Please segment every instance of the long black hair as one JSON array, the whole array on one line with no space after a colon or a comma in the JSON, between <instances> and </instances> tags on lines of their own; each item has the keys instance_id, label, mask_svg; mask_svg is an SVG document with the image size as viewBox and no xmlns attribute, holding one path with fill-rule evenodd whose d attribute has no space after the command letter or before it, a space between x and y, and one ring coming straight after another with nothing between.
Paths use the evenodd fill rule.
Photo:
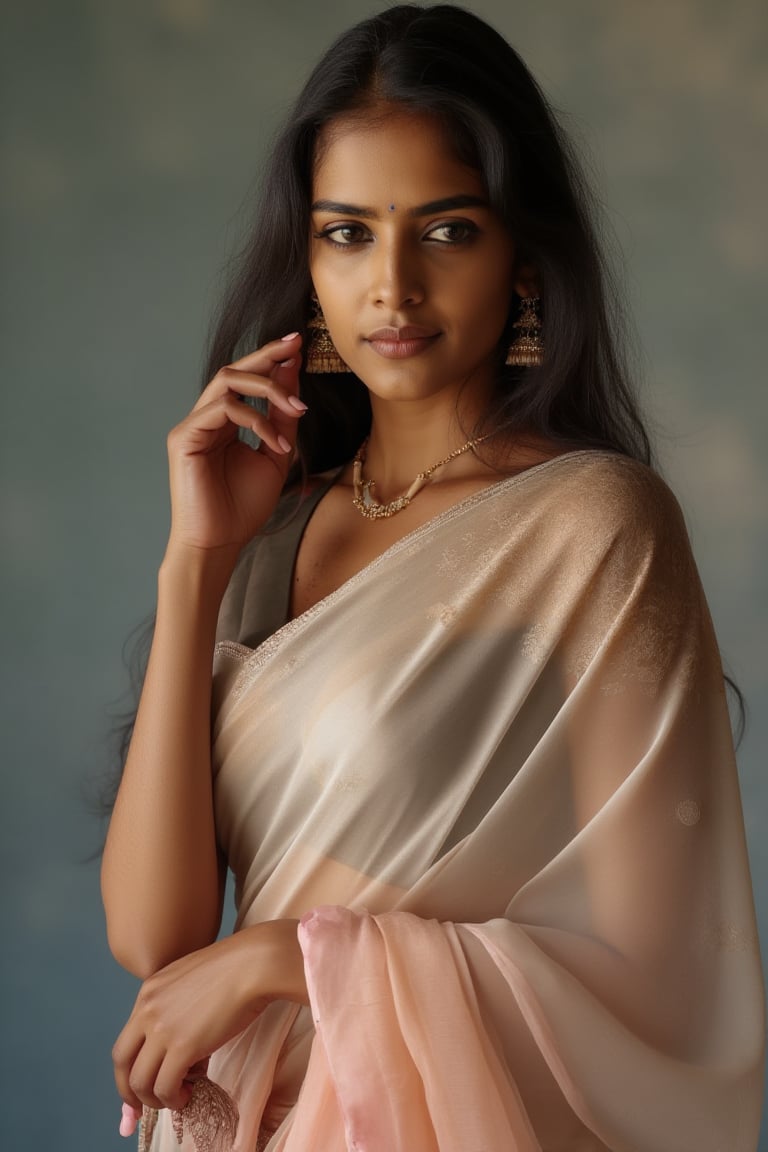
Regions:
<instances>
[{"instance_id":1,"label":"long black hair","mask_svg":"<svg viewBox=\"0 0 768 1152\"><path fill-rule=\"evenodd\" d=\"M505 368L502 347L491 409L475 432L505 429L538 433L562 443L609 448L649 463L652 451L628 378L620 297L598 244L595 207L570 146L542 92L520 57L494 28L462 8L441 4L426 8L403 3L365 20L341 35L314 68L266 162L256 223L219 313L205 374L206 381L239 353L293 330L306 330L311 294L309 267L310 213L313 169L324 128L341 117L378 117L384 104L436 117L460 159L481 174L490 202L513 237L517 259L536 270L546 353L540 368ZM318 376L302 373L301 387L309 410L299 426L299 454L304 472L318 472L348 462L369 431L370 407L364 384L351 374ZM503 340L508 345L520 302L515 295Z\"/></svg>"}]
</instances>

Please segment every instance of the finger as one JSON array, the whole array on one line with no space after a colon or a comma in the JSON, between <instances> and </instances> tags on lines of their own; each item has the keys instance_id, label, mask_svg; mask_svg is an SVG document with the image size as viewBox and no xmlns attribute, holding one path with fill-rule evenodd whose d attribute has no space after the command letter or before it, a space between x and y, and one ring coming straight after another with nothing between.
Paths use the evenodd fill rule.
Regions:
<instances>
[{"instance_id":1,"label":"finger","mask_svg":"<svg viewBox=\"0 0 768 1152\"><path fill-rule=\"evenodd\" d=\"M194 1082L188 1079L189 1061L172 1052L168 1052L155 1078L153 1089L155 1097L162 1102L162 1107L174 1109L183 1109L190 1099L194 1089Z\"/></svg>"},{"instance_id":2,"label":"finger","mask_svg":"<svg viewBox=\"0 0 768 1152\"><path fill-rule=\"evenodd\" d=\"M297 354L301 347L302 339L299 333L295 332L268 343L232 363L231 367L248 372L252 372L268 374L279 363Z\"/></svg>"},{"instance_id":3,"label":"finger","mask_svg":"<svg viewBox=\"0 0 768 1152\"><path fill-rule=\"evenodd\" d=\"M250 427L261 440L259 450L276 465L284 479L294 457L298 428L298 419L307 411L307 407L298 396L298 378L300 357L296 356L278 365L273 372L273 380L279 385L289 391L290 405L281 407L268 403L266 415L255 410Z\"/></svg>"},{"instance_id":4,"label":"finger","mask_svg":"<svg viewBox=\"0 0 768 1152\"><path fill-rule=\"evenodd\" d=\"M300 384L299 373L302 358L300 352L296 352L296 354L278 364L271 374L271 379L277 387L277 397L287 400L288 407L284 404L279 406L288 413L290 409L298 410L302 413L307 410L307 406L300 398Z\"/></svg>"},{"instance_id":5,"label":"finger","mask_svg":"<svg viewBox=\"0 0 768 1152\"><path fill-rule=\"evenodd\" d=\"M129 1023L121 1033L112 1050L112 1056L114 1068L114 1077L118 1093L122 1100L130 1106L140 1111L142 1107L142 1102L132 1088L130 1081L131 1071L135 1061L145 1042L145 1037L143 1033L134 1033Z\"/></svg>"},{"instance_id":6,"label":"finger","mask_svg":"<svg viewBox=\"0 0 768 1152\"><path fill-rule=\"evenodd\" d=\"M267 407L267 416L270 435L264 436L261 446L267 456L271 456L282 472L286 473L294 455L298 433L298 418L304 415L307 406L298 398L298 364L291 363L280 365L275 371L275 377L280 381L287 378L289 386L296 387L295 398L296 402L289 412L272 404Z\"/></svg>"},{"instance_id":7,"label":"finger","mask_svg":"<svg viewBox=\"0 0 768 1152\"><path fill-rule=\"evenodd\" d=\"M300 413L292 407L290 416L273 407L271 412L282 417L280 430L275 425L275 420L265 413L238 399L230 393L194 411L168 435L169 452L173 455L177 450L186 456L205 453L236 437L236 428L247 429L254 432L278 456L284 455L292 449L292 440L286 432L291 423L295 425Z\"/></svg>"},{"instance_id":8,"label":"finger","mask_svg":"<svg viewBox=\"0 0 768 1152\"><path fill-rule=\"evenodd\" d=\"M246 396L252 399L263 399L279 408L288 415L295 415L306 410L298 395L298 357L291 357L286 361L273 367L269 376L239 371L230 366L222 368L200 395L194 406L193 411L198 410L222 396L229 394L239 397Z\"/></svg>"},{"instance_id":9,"label":"finger","mask_svg":"<svg viewBox=\"0 0 768 1152\"><path fill-rule=\"evenodd\" d=\"M277 366L299 354L301 346L301 337L297 332L281 339L273 341L220 369L201 393L201 398L209 398L210 394L217 394L231 385L228 381L236 381L233 390L242 392L247 389L238 387L238 377L252 377L263 380L268 380Z\"/></svg>"},{"instance_id":10,"label":"finger","mask_svg":"<svg viewBox=\"0 0 768 1152\"><path fill-rule=\"evenodd\" d=\"M287 392L290 407L268 405L268 416L277 434L294 449L298 433L298 423L297 416L303 416L308 409L299 396L299 375L300 357L297 356L278 366L273 374L273 379Z\"/></svg>"},{"instance_id":11,"label":"finger","mask_svg":"<svg viewBox=\"0 0 768 1152\"><path fill-rule=\"evenodd\" d=\"M233 372L244 376L249 375L269 379L276 366L297 355L301 351L302 337L297 331L280 339L272 341L249 353L219 370L203 391L203 397L210 388L221 389L222 373Z\"/></svg>"},{"instance_id":12,"label":"finger","mask_svg":"<svg viewBox=\"0 0 768 1152\"><path fill-rule=\"evenodd\" d=\"M165 1052L162 1047L155 1047L147 1040L135 1059L128 1075L127 1094L121 1093L123 1100L133 1107L146 1105L159 1109L166 1106L163 1100L154 1090L165 1056Z\"/></svg>"},{"instance_id":13,"label":"finger","mask_svg":"<svg viewBox=\"0 0 768 1152\"><path fill-rule=\"evenodd\" d=\"M124 1137L129 1137L133 1135L142 1117L142 1110L123 1102L121 1117L119 1128L119 1134Z\"/></svg>"},{"instance_id":14,"label":"finger","mask_svg":"<svg viewBox=\"0 0 768 1152\"><path fill-rule=\"evenodd\" d=\"M184 1078L186 1083L193 1083L199 1079L206 1077L210 1058L207 1057L195 1062L188 1070Z\"/></svg>"}]
</instances>

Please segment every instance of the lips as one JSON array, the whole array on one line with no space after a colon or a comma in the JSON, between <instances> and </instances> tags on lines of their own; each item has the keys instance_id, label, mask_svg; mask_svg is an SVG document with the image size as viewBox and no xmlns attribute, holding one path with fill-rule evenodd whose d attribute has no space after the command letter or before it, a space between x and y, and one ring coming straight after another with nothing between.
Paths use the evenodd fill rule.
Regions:
<instances>
[{"instance_id":1,"label":"lips","mask_svg":"<svg viewBox=\"0 0 768 1152\"><path fill-rule=\"evenodd\" d=\"M379 355L392 359L407 358L418 354L426 350L440 335L439 331L413 325L408 325L400 328L390 327L384 327L376 330L367 336L366 340Z\"/></svg>"}]
</instances>

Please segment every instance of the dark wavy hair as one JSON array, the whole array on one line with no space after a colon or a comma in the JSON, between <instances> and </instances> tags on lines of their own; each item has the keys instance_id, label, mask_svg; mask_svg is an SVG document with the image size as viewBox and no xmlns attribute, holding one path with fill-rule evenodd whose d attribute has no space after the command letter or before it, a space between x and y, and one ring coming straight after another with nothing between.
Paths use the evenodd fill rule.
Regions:
<instances>
[{"instance_id":1,"label":"dark wavy hair","mask_svg":"<svg viewBox=\"0 0 768 1152\"><path fill-rule=\"evenodd\" d=\"M535 268L546 347L545 363L539 368L505 368L502 347L491 407L476 432L501 430L538 433L561 443L609 448L649 463L652 451L628 378L624 355L626 342L620 298L597 241L596 210L573 153L542 92L519 56L495 29L462 8L441 4L426 8L403 3L365 20L341 35L314 68L267 160L256 222L220 311L206 370L206 380L246 350L293 330L306 330L311 290L309 267L310 211L313 170L324 127L341 118L379 118L384 104L436 117L460 160L481 174L490 202L512 235L518 260ZM302 373L301 387L310 410L298 426L301 469L311 474L348 462L370 429L370 408L364 384L351 374L318 376ZM515 296L503 341L508 345L520 302Z\"/></svg>"}]
</instances>

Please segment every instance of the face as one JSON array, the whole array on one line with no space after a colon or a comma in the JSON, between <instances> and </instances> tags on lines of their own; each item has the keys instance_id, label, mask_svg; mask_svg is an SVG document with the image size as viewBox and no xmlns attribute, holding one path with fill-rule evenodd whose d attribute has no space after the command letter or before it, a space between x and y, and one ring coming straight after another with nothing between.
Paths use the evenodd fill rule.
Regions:
<instances>
[{"instance_id":1,"label":"face","mask_svg":"<svg viewBox=\"0 0 768 1152\"><path fill-rule=\"evenodd\" d=\"M314 174L310 266L313 283L331 335L343 360L376 396L386 399L421 399L438 394L458 396L464 385L479 398L489 386L498 364L500 338L508 316L514 281L514 254L511 238L490 205L479 174L461 163L448 148L437 124L431 118L394 112L372 127L353 121L336 122L328 129Z\"/></svg>"}]
</instances>

